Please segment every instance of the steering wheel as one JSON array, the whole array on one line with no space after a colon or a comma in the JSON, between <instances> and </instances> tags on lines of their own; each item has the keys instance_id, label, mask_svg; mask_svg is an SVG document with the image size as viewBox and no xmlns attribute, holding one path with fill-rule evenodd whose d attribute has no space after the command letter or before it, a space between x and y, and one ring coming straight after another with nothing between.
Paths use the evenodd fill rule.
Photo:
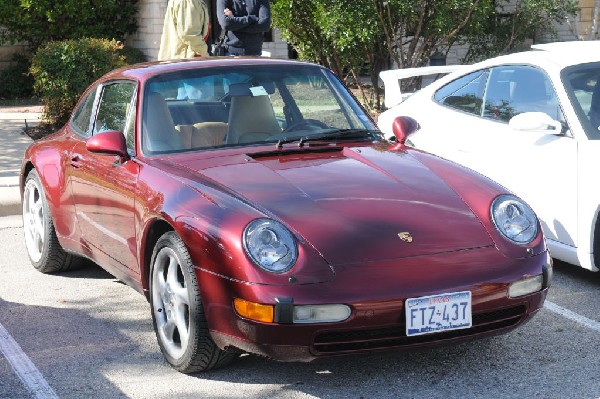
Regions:
<instances>
[{"instance_id":1,"label":"steering wheel","mask_svg":"<svg viewBox=\"0 0 600 399\"><path fill-rule=\"evenodd\" d=\"M310 128L315 127L325 129L331 128L329 126L322 122L318 120L312 119L304 119L292 124L284 129L281 133L287 133L302 130L302 128Z\"/></svg>"}]
</instances>

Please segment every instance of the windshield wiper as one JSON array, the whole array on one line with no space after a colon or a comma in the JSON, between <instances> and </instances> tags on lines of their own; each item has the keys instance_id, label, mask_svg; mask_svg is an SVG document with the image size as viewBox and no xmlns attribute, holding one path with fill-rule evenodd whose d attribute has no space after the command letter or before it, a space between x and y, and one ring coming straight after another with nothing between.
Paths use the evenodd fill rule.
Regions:
<instances>
[{"instance_id":1,"label":"windshield wiper","mask_svg":"<svg viewBox=\"0 0 600 399\"><path fill-rule=\"evenodd\" d=\"M326 141L343 139L344 140L361 138L364 139L382 139L383 137L381 132L377 130L359 129L338 129L318 134L310 135L306 135L299 137L285 137L277 141L276 146L277 148L281 148L284 144L289 143L298 142L298 147L303 147L305 143L315 141Z\"/></svg>"}]
</instances>

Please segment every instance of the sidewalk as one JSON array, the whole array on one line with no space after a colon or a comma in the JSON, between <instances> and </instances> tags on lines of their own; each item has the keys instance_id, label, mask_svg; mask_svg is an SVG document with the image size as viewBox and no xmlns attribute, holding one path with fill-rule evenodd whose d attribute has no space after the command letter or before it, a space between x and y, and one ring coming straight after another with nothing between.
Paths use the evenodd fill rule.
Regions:
<instances>
[{"instance_id":1,"label":"sidewalk","mask_svg":"<svg viewBox=\"0 0 600 399\"><path fill-rule=\"evenodd\" d=\"M41 115L41 106L23 106L21 107L0 107L0 216L17 215L21 213L21 201L19 189L19 176L22 159L25 150L32 140L23 132L26 120L29 126L35 125L39 122Z\"/></svg>"}]
</instances>

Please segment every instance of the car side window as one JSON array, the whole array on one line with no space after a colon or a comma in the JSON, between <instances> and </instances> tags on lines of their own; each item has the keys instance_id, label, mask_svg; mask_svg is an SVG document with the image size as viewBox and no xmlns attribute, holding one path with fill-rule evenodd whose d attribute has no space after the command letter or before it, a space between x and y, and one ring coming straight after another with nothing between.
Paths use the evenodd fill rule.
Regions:
<instances>
[{"instance_id":1,"label":"car side window","mask_svg":"<svg viewBox=\"0 0 600 399\"><path fill-rule=\"evenodd\" d=\"M577 114L588 137L592 138L597 138L600 131L600 63L596 62L568 67L561 74L568 95L574 110Z\"/></svg>"},{"instance_id":2,"label":"car side window","mask_svg":"<svg viewBox=\"0 0 600 399\"><path fill-rule=\"evenodd\" d=\"M485 95L483 117L500 121L507 122L514 116L526 112L544 112L554 119L560 119L560 109L556 95L550 80L544 72L535 67L519 65L508 65L497 67L492 69Z\"/></svg>"},{"instance_id":3,"label":"car side window","mask_svg":"<svg viewBox=\"0 0 600 399\"><path fill-rule=\"evenodd\" d=\"M442 105L476 115L481 115L481 110L483 99L483 95L488 75L488 70L481 70L469 74L455 80L447 84L438 90L434 96L434 100Z\"/></svg>"},{"instance_id":4,"label":"car side window","mask_svg":"<svg viewBox=\"0 0 600 399\"><path fill-rule=\"evenodd\" d=\"M114 130L125 133L125 126L133 94L135 90L135 84L132 82L117 82L103 86L100 102L93 129L93 134L95 134L110 130Z\"/></svg>"},{"instance_id":5,"label":"car side window","mask_svg":"<svg viewBox=\"0 0 600 399\"><path fill-rule=\"evenodd\" d=\"M72 128L79 134L87 138L91 137L90 126L90 121L92 114L93 108L96 92L96 90L91 90L81 102L78 108L74 111L73 118L71 124Z\"/></svg>"},{"instance_id":6,"label":"car side window","mask_svg":"<svg viewBox=\"0 0 600 399\"><path fill-rule=\"evenodd\" d=\"M135 106L133 106L126 129L125 134L126 143L127 147L132 155L135 148L135 129L136 111Z\"/></svg>"}]
</instances>

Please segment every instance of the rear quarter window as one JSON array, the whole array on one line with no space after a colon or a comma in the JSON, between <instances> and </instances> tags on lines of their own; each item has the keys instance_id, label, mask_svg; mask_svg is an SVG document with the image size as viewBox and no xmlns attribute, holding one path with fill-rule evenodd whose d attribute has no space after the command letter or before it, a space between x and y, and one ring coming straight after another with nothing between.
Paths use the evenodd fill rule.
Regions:
<instances>
[{"instance_id":1,"label":"rear quarter window","mask_svg":"<svg viewBox=\"0 0 600 399\"><path fill-rule=\"evenodd\" d=\"M475 115L481 115L483 96L485 86L489 72L486 70L482 70L461 77L447 84L438 90L434 95L434 101L442 105Z\"/></svg>"},{"instance_id":2,"label":"rear quarter window","mask_svg":"<svg viewBox=\"0 0 600 399\"><path fill-rule=\"evenodd\" d=\"M71 123L72 128L80 135L87 138L91 137L90 124L95 97L96 93L96 89L89 92L76 109L73 114L73 117Z\"/></svg>"}]
</instances>

